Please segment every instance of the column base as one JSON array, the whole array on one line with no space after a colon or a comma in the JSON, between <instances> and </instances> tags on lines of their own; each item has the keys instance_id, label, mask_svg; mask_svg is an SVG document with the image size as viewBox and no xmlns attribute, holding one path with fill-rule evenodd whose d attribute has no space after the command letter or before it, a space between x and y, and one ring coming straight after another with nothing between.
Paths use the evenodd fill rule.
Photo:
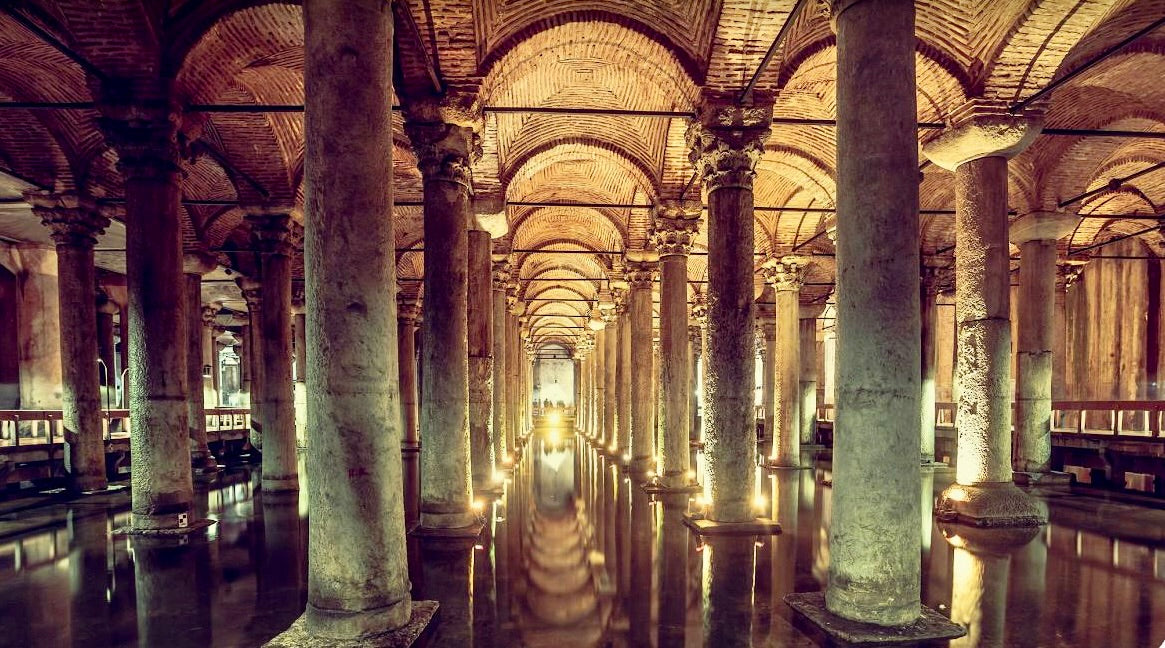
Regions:
<instances>
[{"instance_id":1,"label":"column base","mask_svg":"<svg viewBox=\"0 0 1165 648\"><path fill-rule=\"evenodd\" d=\"M1013 471L1013 482L1020 486L1032 487L1031 486L1059 488L1067 489L1072 485L1073 477L1070 473L1055 471L1040 472L1018 471Z\"/></svg>"},{"instance_id":2,"label":"column base","mask_svg":"<svg viewBox=\"0 0 1165 648\"><path fill-rule=\"evenodd\" d=\"M77 494L92 494L105 492L109 487L108 480L102 475L96 476L86 476L74 478L69 485L69 490Z\"/></svg>"},{"instance_id":3,"label":"column base","mask_svg":"<svg viewBox=\"0 0 1165 648\"><path fill-rule=\"evenodd\" d=\"M841 642L859 644L893 644L951 639L966 636L966 629L930 608L920 605L920 616L912 623L902 626L887 626L851 620L832 613L826 607L824 592L791 593L783 598L784 602L832 638Z\"/></svg>"},{"instance_id":4,"label":"column base","mask_svg":"<svg viewBox=\"0 0 1165 648\"><path fill-rule=\"evenodd\" d=\"M291 492L300 490L299 481L297 475L270 477L263 475L261 479L261 489L266 492Z\"/></svg>"},{"instance_id":5,"label":"column base","mask_svg":"<svg viewBox=\"0 0 1165 648\"><path fill-rule=\"evenodd\" d=\"M410 534L419 538L470 539L477 538L481 533L485 524L476 516L472 516L469 523L456 526L446 526L435 523L461 519L452 517L433 520L434 514L422 513L420 524Z\"/></svg>"},{"instance_id":6,"label":"column base","mask_svg":"<svg viewBox=\"0 0 1165 648\"><path fill-rule=\"evenodd\" d=\"M981 527L1015 527L1038 526L1047 523L1047 512L1033 499L1010 482L989 482L973 485L952 484L943 492L935 509L935 514L941 521L954 522Z\"/></svg>"},{"instance_id":7,"label":"column base","mask_svg":"<svg viewBox=\"0 0 1165 648\"><path fill-rule=\"evenodd\" d=\"M683 524L698 536L741 536L774 535L781 533L781 525L775 521L767 518L758 518L745 522L719 522L705 519L688 514L683 517Z\"/></svg>"},{"instance_id":8,"label":"column base","mask_svg":"<svg viewBox=\"0 0 1165 648\"><path fill-rule=\"evenodd\" d=\"M306 614L298 618L288 629L265 644L263 648L403 648L414 645L425 632L436 614L439 606L438 601L412 601L411 617L405 625L395 629L358 639L338 639L316 636L309 633L306 628Z\"/></svg>"},{"instance_id":9,"label":"column base","mask_svg":"<svg viewBox=\"0 0 1165 648\"><path fill-rule=\"evenodd\" d=\"M495 481L491 481L488 485L483 485L479 487L474 487L473 492L475 497L481 497L490 500L496 500L501 498L504 493L504 485Z\"/></svg>"},{"instance_id":10,"label":"column base","mask_svg":"<svg viewBox=\"0 0 1165 648\"><path fill-rule=\"evenodd\" d=\"M778 463L778 460L769 458L762 466L765 470L806 470L814 468L810 465L787 465L782 463Z\"/></svg>"},{"instance_id":11,"label":"column base","mask_svg":"<svg viewBox=\"0 0 1165 648\"><path fill-rule=\"evenodd\" d=\"M678 485L669 485L657 477L642 483L640 487L643 491L650 495L657 496L663 496L677 494L689 494L703 492L703 487L694 481Z\"/></svg>"}]
</instances>

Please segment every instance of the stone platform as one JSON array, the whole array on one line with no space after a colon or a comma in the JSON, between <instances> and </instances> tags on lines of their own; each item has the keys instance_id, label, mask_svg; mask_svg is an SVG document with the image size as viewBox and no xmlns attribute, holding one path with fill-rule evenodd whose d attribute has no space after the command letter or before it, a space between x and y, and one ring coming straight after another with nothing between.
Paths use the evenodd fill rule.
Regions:
<instances>
[{"instance_id":1,"label":"stone platform","mask_svg":"<svg viewBox=\"0 0 1165 648\"><path fill-rule=\"evenodd\" d=\"M305 617L301 616L285 631L264 645L264 648L405 648L413 645L429 626L437 613L439 606L438 601L412 601L412 615L408 623L400 628L376 635L357 640L338 640L313 636L307 633L305 626Z\"/></svg>"},{"instance_id":2,"label":"stone platform","mask_svg":"<svg viewBox=\"0 0 1165 648\"><path fill-rule=\"evenodd\" d=\"M952 639L966 635L966 629L930 608L920 606L921 617L909 625L893 627L855 621L838 616L826 610L824 592L792 593L784 597L784 601L797 612L805 617L834 640L856 644L894 644Z\"/></svg>"}]
</instances>

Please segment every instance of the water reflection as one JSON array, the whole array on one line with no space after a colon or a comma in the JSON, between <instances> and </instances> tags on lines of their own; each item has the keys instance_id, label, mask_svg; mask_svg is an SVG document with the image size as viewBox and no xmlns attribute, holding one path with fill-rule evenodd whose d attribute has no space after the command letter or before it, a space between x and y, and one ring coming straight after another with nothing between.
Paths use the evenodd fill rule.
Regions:
<instances>
[{"instance_id":1,"label":"water reflection","mask_svg":"<svg viewBox=\"0 0 1165 648\"><path fill-rule=\"evenodd\" d=\"M689 496L672 494L653 502L615 460L564 434L552 445L536 433L508 475L504 496L488 504L483 535L453 547L410 541L414 595L440 599L443 608L427 640L431 646L746 646L824 645L826 639L795 616L783 602L785 594L824 588L827 567L832 475L826 467L761 474L768 512L784 529L778 536L695 540L683 523ZM0 646L41 647L76 646L260 646L301 614L306 597L306 500L301 497L269 497L258 491L258 472L238 468L197 489L196 510L219 521L205 536L160 543L112 534L127 523L128 494L111 494L0 517L0 558ZM923 602L969 628L952 646L1039 646L1156 645L1165 634L1165 512L1096 495L1044 493L1052 524L1023 536L936 524L927 516L922 527ZM924 510L950 480L949 472L921 471ZM16 525L37 526L32 532L12 533Z\"/></svg>"}]
</instances>

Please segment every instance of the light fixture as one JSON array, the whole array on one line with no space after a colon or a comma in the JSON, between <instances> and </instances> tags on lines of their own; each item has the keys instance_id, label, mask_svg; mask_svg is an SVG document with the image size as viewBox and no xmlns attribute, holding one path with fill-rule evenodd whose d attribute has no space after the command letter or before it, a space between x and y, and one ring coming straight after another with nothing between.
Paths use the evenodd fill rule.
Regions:
<instances>
[{"instance_id":1,"label":"light fixture","mask_svg":"<svg viewBox=\"0 0 1165 648\"><path fill-rule=\"evenodd\" d=\"M239 345L240 341L236 338L232 332L228 330L229 331L225 331L215 338L215 342L223 346L231 347Z\"/></svg>"}]
</instances>

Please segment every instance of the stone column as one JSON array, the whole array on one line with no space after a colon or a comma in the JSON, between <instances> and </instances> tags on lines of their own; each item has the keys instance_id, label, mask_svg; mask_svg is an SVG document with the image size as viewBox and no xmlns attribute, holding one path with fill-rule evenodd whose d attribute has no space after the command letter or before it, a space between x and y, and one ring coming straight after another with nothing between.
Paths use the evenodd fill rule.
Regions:
<instances>
[{"instance_id":1,"label":"stone column","mask_svg":"<svg viewBox=\"0 0 1165 648\"><path fill-rule=\"evenodd\" d=\"M616 379L618 396L617 405L617 451L619 458L631 454L632 432L632 396L631 392L634 372L631 349L632 344L631 319L629 312L629 297L627 288L624 286L617 304L618 312L618 330Z\"/></svg>"},{"instance_id":2,"label":"stone column","mask_svg":"<svg viewBox=\"0 0 1165 648\"><path fill-rule=\"evenodd\" d=\"M189 447L186 362L186 301L182 279L181 189L177 127L179 120L164 89L141 87L132 104L119 103L120 93L112 93L101 103L102 127L119 158L118 167L124 180L128 298L129 302L130 386L132 481L131 527L137 531L191 528L193 489Z\"/></svg>"},{"instance_id":3,"label":"stone column","mask_svg":"<svg viewBox=\"0 0 1165 648\"><path fill-rule=\"evenodd\" d=\"M508 426L507 379L506 326L508 315L506 300L506 288L511 272L510 264L503 258L493 262L492 277L493 376L493 429L495 462L500 464L508 449L506 441L509 437Z\"/></svg>"},{"instance_id":4,"label":"stone column","mask_svg":"<svg viewBox=\"0 0 1165 648\"><path fill-rule=\"evenodd\" d=\"M1017 308L1018 325L1014 446L1014 470L1041 476L1050 472L1053 381L1054 325L1057 273L1057 240L1070 233L1080 221L1079 217L1068 213L1034 212L1018 218L1010 227L1010 241L1020 247L1020 284Z\"/></svg>"},{"instance_id":5,"label":"stone column","mask_svg":"<svg viewBox=\"0 0 1165 648\"><path fill-rule=\"evenodd\" d=\"M594 353L595 360L594 383L596 396L594 405L595 421L595 429L594 440L596 445L601 448L605 448L607 434L604 415L606 390L605 371L606 342L607 332L605 328L596 331L595 340L596 347Z\"/></svg>"},{"instance_id":6,"label":"stone column","mask_svg":"<svg viewBox=\"0 0 1165 648\"><path fill-rule=\"evenodd\" d=\"M518 380L520 353L518 348L519 342L517 319L519 314L523 309L517 298L517 285L511 282L507 287L507 304L509 311L507 318L506 355L507 383L506 387L507 403L507 419L506 436L507 454L512 457L516 446L520 422L519 402L520 398Z\"/></svg>"},{"instance_id":7,"label":"stone column","mask_svg":"<svg viewBox=\"0 0 1165 648\"><path fill-rule=\"evenodd\" d=\"M412 529L420 521L420 476L419 455L421 447L418 424L417 362L415 341L419 325L420 307L417 299L397 294L397 350L399 385L401 400L402 428L401 449L406 528Z\"/></svg>"},{"instance_id":8,"label":"stone column","mask_svg":"<svg viewBox=\"0 0 1165 648\"><path fill-rule=\"evenodd\" d=\"M777 410L780 408L777 402L775 361L777 349L775 312L772 305L760 303L758 307L755 337L757 353L761 363L761 401L764 408L764 430L771 445L776 444L778 424ZM770 462L775 460L775 445L774 452L770 458Z\"/></svg>"},{"instance_id":9,"label":"stone column","mask_svg":"<svg viewBox=\"0 0 1165 648\"><path fill-rule=\"evenodd\" d=\"M264 347L262 324L262 284L260 280L250 277L240 277L235 280L248 307L248 323L243 332L244 341L241 362L245 363L246 372L249 377L249 396L251 428L249 437L251 445L260 450L263 448L265 421L263 397L265 393L264 389L262 351Z\"/></svg>"},{"instance_id":10,"label":"stone column","mask_svg":"<svg viewBox=\"0 0 1165 648\"><path fill-rule=\"evenodd\" d=\"M771 106L742 108L725 103L705 105L687 133L691 159L703 181L708 203L709 279L709 320L706 442L707 479L712 501L706 516L714 522L745 522L754 519L753 501L756 436L753 418L753 335L755 303L753 298L754 252L753 181L755 164L762 153L771 120Z\"/></svg>"},{"instance_id":11,"label":"stone column","mask_svg":"<svg viewBox=\"0 0 1165 648\"><path fill-rule=\"evenodd\" d=\"M690 431L689 394L692 360L689 354L687 297L688 293L687 259L700 225L699 212L690 213L678 208L670 208L657 213L653 241L660 258L660 306L661 386L663 403L662 460L662 481L664 486L671 488L689 486L692 481L688 476L690 465Z\"/></svg>"},{"instance_id":12,"label":"stone column","mask_svg":"<svg viewBox=\"0 0 1165 648\"><path fill-rule=\"evenodd\" d=\"M467 282L468 230L472 220L470 165L478 147L473 127L444 121L448 116L436 106L420 105L412 108L405 128L416 152L424 186L424 237L425 241L423 321L422 394L420 424L424 438L421 451L422 479L421 525L425 528L463 528L473 524L470 432L469 427L469 382L467 324Z\"/></svg>"},{"instance_id":13,"label":"stone column","mask_svg":"<svg viewBox=\"0 0 1165 648\"><path fill-rule=\"evenodd\" d=\"M629 309L631 366L637 368L631 372L630 399L630 470L637 481L644 479L647 471L653 467L654 459L653 438L654 416L651 371L652 353L652 290L654 263L642 260L630 260L626 266L626 274L629 285Z\"/></svg>"},{"instance_id":14,"label":"stone column","mask_svg":"<svg viewBox=\"0 0 1165 648\"><path fill-rule=\"evenodd\" d=\"M800 437L802 448L807 445L816 445L818 371L817 352L817 321L824 309L824 305L801 305L799 309L800 383L799 411L800 415Z\"/></svg>"},{"instance_id":15,"label":"stone column","mask_svg":"<svg viewBox=\"0 0 1165 648\"><path fill-rule=\"evenodd\" d=\"M294 404L296 440L299 446L305 448L307 444L306 405L306 378L307 370L306 347L306 321L304 295L302 288L293 291L291 311L292 315L292 331L295 362L294 370L293 400Z\"/></svg>"},{"instance_id":16,"label":"stone column","mask_svg":"<svg viewBox=\"0 0 1165 648\"><path fill-rule=\"evenodd\" d=\"M308 354L308 428L312 434L308 449L308 485L310 509L307 613L304 627L308 634L324 639L356 640L405 625L414 614L407 569L403 502L401 497L400 424L395 302L390 289L395 285L394 240L392 220L391 49L393 20L390 4L369 0L307 0L303 9L305 28L305 183L308 188L305 210L305 265ZM305 645L301 639L283 645Z\"/></svg>"},{"instance_id":17,"label":"stone column","mask_svg":"<svg viewBox=\"0 0 1165 648\"><path fill-rule=\"evenodd\" d=\"M1080 277L1086 262L1082 260L1065 260L1057 264L1056 293L1054 302L1053 329L1053 381L1052 394L1053 400L1070 400L1068 377L1070 370L1068 363L1067 291Z\"/></svg>"},{"instance_id":18,"label":"stone column","mask_svg":"<svg viewBox=\"0 0 1165 648\"><path fill-rule=\"evenodd\" d=\"M889 626L909 624L920 616L920 487L918 460L919 363L918 282L919 253L915 59L913 4L896 0L834 0L830 5L837 38L838 119L837 138L837 415L835 423L833 513L829 536L830 558L825 603L828 613L861 622Z\"/></svg>"},{"instance_id":19,"label":"stone column","mask_svg":"<svg viewBox=\"0 0 1165 648\"><path fill-rule=\"evenodd\" d=\"M617 368L618 358L618 314L613 304L607 303L600 306L610 306L602 309L602 318L606 325L604 332L604 341L602 350L604 367L603 376L604 388L603 421L604 432L602 444L607 451L612 452L617 451L618 437L618 431L616 427L616 416L618 396Z\"/></svg>"},{"instance_id":20,"label":"stone column","mask_svg":"<svg viewBox=\"0 0 1165 648\"><path fill-rule=\"evenodd\" d=\"M974 102L963 108L954 126L926 145L923 152L936 164L954 172L956 208L956 308L958 363L956 379L961 389L958 413L958 458L955 483L943 492L936 512L941 518L985 526L1024 526L1040 524L1044 519L1032 500L1012 483L1010 357L1011 350L1007 159L1023 150L1039 131L1039 122L1029 117L1008 115L1004 107Z\"/></svg>"},{"instance_id":21,"label":"stone column","mask_svg":"<svg viewBox=\"0 0 1165 648\"><path fill-rule=\"evenodd\" d=\"M937 348L936 343L937 309L936 299L939 293L953 288L953 277L949 269L944 267L923 266L921 270L920 283L921 376L920 434L921 464L933 463L935 459L936 391L936 374Z\"/></svg>"},{"instance_id":22,"label":"stone column","mask_svg":"<svg viewBox=\"0 0 1165 648\"><path fill-rule=\"evenodd\" d=\"M469 420L472 482L475 491L490 487L495 461L493 446L493 392L494 388L492 264L490 233L482 229L471 229L468 233L467 315L469 398Z\"/></svg>"},{"instance_id":23,"label":"stone column","mask_svg":"<svg viewBox=\"0 0 1165 648\"><path fill-rule=\"evenodd\" d=\"M772 442L771 465L777 467L800 468L801 423L800 410L800 382L801 378L799 321L800 315L799 292L803 283L807 258L786 256L780 259L770 259L765 265L766 279L773 285L775 297L776 343L774 380L776 394L774 420L775 427Z\"/></svg>"},{"instance_id":24,"label":"stone column","mask_svg":"<svg viewBox=\"0 0 1165 648\"><path fill-rule=\"evenodd\" d=\"M202 350L201 355L204 359L203 366L209 366L210 370L209 385L205 376L203 379L204 401L204 409L217 407L220 401L219 392L218 347L215 338L215 319L219 309L213 306L202 308L200 321L201 325L200 331L202 336Z\"/></svg>"},{"instance_id":25,"label":"stone column","mask_svg":"<svg viewBox=\"0 0 1165 648\"><path fill-rule=\"evenodd\" d=\"M217 265L215 257L204 250L187 250L183 257L186 304L186 318L187 392L188 428L192 469L195 474L210 474L218 471L217 460L209 449L206 426L204 381L203 374L204 328L202 318L202 275L213 271Z\"/></svg>"},{"instance_id":26,"label":"stone column","mask_svg":"<svg viewBox=\"0 0 1165 648\"><path fill-rule=\"evenodd\" d=\"M69 479L69 489L75 492L102 490L106 488L105 456L102 430L98 357L97 317L94 300L96 288L96 272L94 264L94 245L110 222L90 200L73 196L31 192L24 197L32 204L34 212L50 230L56 249L59 309L59 326L63 384L64 464Z\"/></svg>"},{"instance_id":27,"label":"stone column","mask_svg":"<svg viewBox=\"0 0 1165 648\"><path fill-rule=\"evenodd\" d=\"M689 447L690 465L694 467L696 463L696 450L701 438L699 376L700 368L698 364L702 354L702 327L697 324L693 324L688 327L688 336L691 353L691 359L689 369L689 382L688 391L690 420L689 429ZM695 322L696 318L692 316L691 321Z\"/></svg>"},{"instance_id":28,"label":"stone column","mask_svg":"<svg viewBox=\"0 0 1165 648\"><path fill-rule=\"evenodd\" d=\"M106 368L99 374L100 384L112 390L116 383L117 363L116 359L114 315L120 310L117 304L104 295L99 295L96 313L96 328L98 356Z\"/></svg>"},{"instance_id":29,"label":"stone column","mask_svg":"<svg viewBox=\"0 0 1165 648\"><path fill-rule=\"evenodd\" d=\"M19 300L16 311L17 318L20 409L61 409L63 405L63 361L61 343L62 338L57 253L55 249L24 247L16 249L20 266L17 272L18 284L17 293ZM92 294L85 299L92 303Z\"/></svg>"}]
</instances>

